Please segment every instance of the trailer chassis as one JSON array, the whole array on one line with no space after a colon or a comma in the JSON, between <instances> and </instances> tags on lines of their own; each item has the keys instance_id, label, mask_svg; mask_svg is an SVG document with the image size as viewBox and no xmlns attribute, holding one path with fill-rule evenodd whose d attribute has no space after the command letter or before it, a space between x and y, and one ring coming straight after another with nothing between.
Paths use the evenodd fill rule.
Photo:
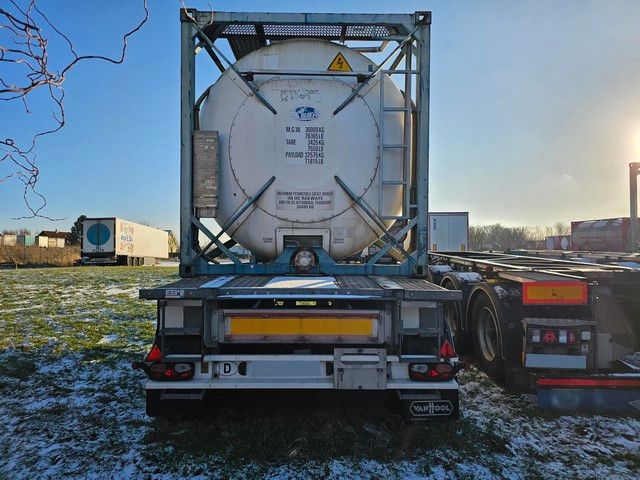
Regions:
<instances>
[{"instance_id":1,"label":"trailer chassis","mask_svg":"<svg viewBox=\"0 0 640 480\"><path fill-rule=\"evenodd\" d=\"M243 390L269 389L278 390L371 390L396 392L407 416L413 420L457 417L459 411L457 374L462 366L450 344L450 337L444 321L444 305L462 298L461 294L435 285L423 279L396 277L289 275L282 276L227 275L186 279L156 288L140 290L140 298L158 301L158 322L153 351L162 352L133 365L148 372L150 378L145 385L150 416L161 415L163 400L199 400L206 392L232 389Z\"/></svg>"},{"instance_id":2,"label":"trailer chassis","mask_svg":"<svg viewBox=\"0 0 640 480\"><path fill-rule=\"evenodd\" d=\"M509 254L498 252L430 253L431 281L444 287L462 291L464 297L450 307L447 316L458 351L473 352L480 367L510 387L537 391L540 406L547 408L592 408L640 413L640 366L637 361L640 339L640 271L622 266L587 263L562 259ZM558 401L568 396L573 397L573 402Z\"/></svg>"}]
</instances>

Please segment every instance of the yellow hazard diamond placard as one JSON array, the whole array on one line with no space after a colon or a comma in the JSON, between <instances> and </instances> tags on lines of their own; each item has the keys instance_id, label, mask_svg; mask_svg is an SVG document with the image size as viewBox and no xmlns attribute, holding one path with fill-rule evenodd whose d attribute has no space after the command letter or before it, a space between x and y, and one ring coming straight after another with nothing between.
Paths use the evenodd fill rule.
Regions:
<instances>
[{"instance_id":1,"label":"yellow hazard diamond placard","mask_svg":"<svg viewBox=\"0 0 640 480\"><path fill-rule=\"evenodd\" d=\"M339 52L332 61L328 67L328 71L352 71L351 67L343 55L343 54Z\"/></svg>"}]
</instances>

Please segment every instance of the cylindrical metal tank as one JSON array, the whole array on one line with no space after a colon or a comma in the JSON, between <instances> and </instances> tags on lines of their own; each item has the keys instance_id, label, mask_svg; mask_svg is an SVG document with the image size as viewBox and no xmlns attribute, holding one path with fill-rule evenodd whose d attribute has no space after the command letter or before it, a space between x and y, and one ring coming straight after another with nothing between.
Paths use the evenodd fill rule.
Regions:
<instances>
[{"instance_id":1,"label":"cylindrical metal tank","mask_svg":"<svg viewBox=\"0 0 640 480\"><path fill-rule=\"evenodd\" d=\"M358 84L355 76L304 75L297 72L326 72L340 53L354 72L371 72L376 66L367 57L342 45L316 39L296 39L276 43L252 52L237 61L234 67L241 72L254 72L253 80L260 92L277 111L275 115L259 101L232 69L227 69L210 88L200 112L200 130L218 130L220 142L218 184L219 205L216 220L223 225L245 200L255 194L273 175L276 179L260 198L253 210L241 217L229 230L229 235L262 259L271 259L281 253L285 244L321 246L335 259L348 258L379 238L375 225L335 181L336 175L379 216L399 215L402 205L403 147L380 148L381 134L385 144L402 145L404 96L387 75L379 74L337 115L332 114ZM380 80L384 85L384 114L381 108ZM288 72L289 76L265 72ZM385 185L381 185L381 169Z\"/></svg>"},{"instance_id":2,"label":"cylindrical metal tank","mask_svg":"<svg viewBox=\"0 0 640 480\"><path fill-rule=\"evenodd\" d=\"M613 219L604 219L572 222L571 227L572 250L622 252L629 251L629 218L615 218Z\"/></svg>"},{"instance_id":3,"label":"cylindrical metal tank","mask_svg":"<svg viewBox=\"0 0 640 480\"><path fill-rule=\"evenodd\" d=\"M546 237L546 250L568 250L571 245L571 235L555 235Z\"/></svg>"}]
</instances>

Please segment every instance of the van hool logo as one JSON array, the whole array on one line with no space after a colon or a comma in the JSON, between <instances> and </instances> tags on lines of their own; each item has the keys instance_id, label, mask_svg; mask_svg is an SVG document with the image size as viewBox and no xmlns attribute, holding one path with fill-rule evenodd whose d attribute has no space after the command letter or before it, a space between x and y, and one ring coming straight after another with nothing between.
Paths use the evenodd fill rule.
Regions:
<instances>
[{"instance_id":1,"label":"van hool logo","mask_svg":"<svg viewBox=\"0 0 640 480\"><path fill-rule=\"evenodd\" d=\"M294 109L292 113L293 117L298 120L303 121L309 121L317 119L319 116L319 111L315 108L311 106L301 106Z\"/></svg>"},{"instance_id":2,"label":"van hool logo","mask_svg":"<svg viewBox=\"0 0 640 480\"><path fill-rule=\"evenodd\" d=\"M415 401L411 403L410 408L411 414L414 416L431 416L450 415L453 411L453 406L451 402L447 400L433 400L429 401Z\"/></svg>"}]
</instances>

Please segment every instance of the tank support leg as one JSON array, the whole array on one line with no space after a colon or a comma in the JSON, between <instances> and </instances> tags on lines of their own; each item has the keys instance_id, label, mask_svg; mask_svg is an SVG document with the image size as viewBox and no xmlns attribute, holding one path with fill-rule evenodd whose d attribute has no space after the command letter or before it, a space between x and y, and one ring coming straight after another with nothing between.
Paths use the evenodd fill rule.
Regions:
<instances>
[{"instance_id":1,"label":"tank support leg","mask_svg":"<svg viewBox=\"0 0 640 480\"><path fill-rule=\"evenodd\" d=\"M414 33L419 29L416 26L413 31L392 50L392 51L378 66L368 77L367 80L359 84L341 105L339 105L333 113L334 117L336 115L349 104L379 71L381 71L384 66L392 56L402 48L406 43L414 39Z\"/></svg>"},{"instance_id":2,"label":"tank support leg","mask_svg":"<svg viewBox=\"0 0 640 480\"><path fill-rule=\"evenodd\" d=\"M343 190L352 198L383 233L385 239L388 243L384 250L385 254L387 250L393 246L397 248L404 254L407 259L411 259L410 255L404 248L401 243L390 234L384 224L378 217L361 198L356 196L354 192L336 175L334 178Z\"/></svg>"},{"instance_id":3,"label":"tank support leg","mask_svg":"<svg viewBox=\"0 0 640 480\"><path fill-rule=\"evenodd\" d=\"M220 51L198 25L194 19L193 21L193 25L197 32L200 39L226 63L247 86L261 103L275 115L278 113L273 106L264 98L255 85L239 72L233 63L228 60L221 50Z\"/></svg>"},{"instance_id":4,"label":"tank support leg","mask_svg":"<svg viewBox=\"0 0 640 480\"><path fill-rule=\"evenodd\" d=\"M391 243L387 243L366 263L373 264L378 262L394 245ZM399 241L417 222L417 218L412 218L404 228L393 237Z\"/></svg>"},{"instance_id":5,"label":"tank support leg","mask_svg":"<svg viewBox=\"0 0 640 480\"><path fill-rule=\"evenodd\" d=\"M276 176L272 176L253 196L249 198L236 210L225 224L217 235L213 235L197 218L192 217L191 222L211 240L203 250L192 260L191 264L194 264L200 256L204 255L209 248L215 243L219 249L223 252L236 264L240 264L241 262L220 240L220 238L242 215L248 208L254 204L275 180Z\"/></svg>"}]
</instances>

